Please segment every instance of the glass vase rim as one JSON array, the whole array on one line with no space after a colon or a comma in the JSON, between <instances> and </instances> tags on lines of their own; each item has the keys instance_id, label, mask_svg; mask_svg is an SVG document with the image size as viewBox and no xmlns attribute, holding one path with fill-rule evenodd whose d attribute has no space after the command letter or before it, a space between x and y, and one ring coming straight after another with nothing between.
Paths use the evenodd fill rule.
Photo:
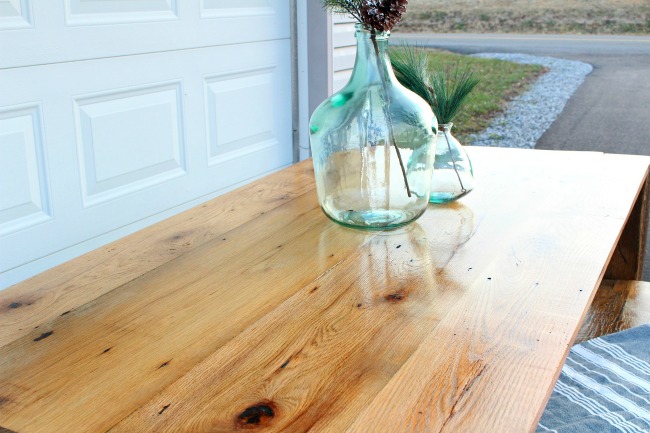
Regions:
<instances>
[{"instance_id":1,"label":"glass vase rim","mask_svg":"<svg viewBox=\"0 0 650 433\"><path fill-rule=\"evenodd\" d=\"M390 35L390 31L380 31L370 28L368 28L365 24L361 23L356 23L355 26L356 31L355 34L358 39L361 35L367 38L369 38L374 35L374 38L379 41L388 40Z\"/></svg>"},{"instance_id":2,"label":"glass vase rim","mask_svg":"<svg viewBox=\"0 0 650 433\"><path fill-rule=\"evenodd\" d=\"M449 122L445 123L440 123L438 126L439 131L444 132L450 132L454 124L453 122Z\"/></svg>"}]
</instances>

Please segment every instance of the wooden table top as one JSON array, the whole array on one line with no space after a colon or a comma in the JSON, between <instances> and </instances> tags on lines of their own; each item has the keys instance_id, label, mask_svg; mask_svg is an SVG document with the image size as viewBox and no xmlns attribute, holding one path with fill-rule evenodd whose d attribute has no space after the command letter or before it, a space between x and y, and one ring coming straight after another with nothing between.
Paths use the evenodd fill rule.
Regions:
<instances>
[{"instance_id":1,"label":"wooden table top","mask_svg":"<svg viewBox=\"0 0 650 433\"><path fill-rule=\"evenodd\" d=\"M327 219L317 205L311 161L302 162L0 292L0 431L31 432L359 432L533 432L579 325L603 276L629 279L638 274L644 212L649 158L591 153L471 148L478 186L469 196L454 204L430 207L415 224L390 232L362 232L338 226Z\"/></svg>"}]
</instances>

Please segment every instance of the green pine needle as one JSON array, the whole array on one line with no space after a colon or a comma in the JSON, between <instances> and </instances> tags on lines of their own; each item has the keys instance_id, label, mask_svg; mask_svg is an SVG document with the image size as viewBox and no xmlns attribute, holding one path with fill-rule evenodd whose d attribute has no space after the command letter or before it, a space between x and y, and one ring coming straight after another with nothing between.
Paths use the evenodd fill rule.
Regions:
<instances>
[{"instance_id":1,"label":"green pine needle","mask_svg":"<svg viewBox=\"0 0 650 433\"><path fill-rule=\"evenodd\" d=\"M420 96L432 107L435 102L435 97L433 93L429 71L431 67L428 56L424 50L418 49L408 45L403 45L397 50L393 49L389 50L390 59L396 76L402 85Z\"/></svg>"},{"instance_id":2,"label":"green pine needle","mask_svg":"<svg viewBox=\"0 0 650 433\"><path fill-rule=\"evenodd\" d=\"M390 49L390 56L396 76L402 85L419 95L430 105L440 124L449 124L470 100L470 94L480 81L469 68L457 64L449 64L441 69L432 71L426 50L405 45L398 49Z\"/></svg>"},{"instance_id":3,"label":"green pine needle","mask_svg":"<svg viewBox=\"0 0 650 433\"><path fill-rule=\"evenodd\" d=\"M479 79L475 77L472 71L455 63L453 67L450 65L433 73L431 77L431 81L435 96L435 106L432 108L440 123L447 124L451 122L469 100L470 94L479 82Z\"/></svg>"},{"instance_id":4,"label":"green pine needle","mask_svg":"<svg viewBox=\"0 0 650 433\"><path fill-rule=\"evenodd\" d=\"M360 11L363 4L363 0L320 0L324 8L331 11L335 13L346 13L354 17L357 21L362 22L361 15Z\"/></svg>"}]
</instances>

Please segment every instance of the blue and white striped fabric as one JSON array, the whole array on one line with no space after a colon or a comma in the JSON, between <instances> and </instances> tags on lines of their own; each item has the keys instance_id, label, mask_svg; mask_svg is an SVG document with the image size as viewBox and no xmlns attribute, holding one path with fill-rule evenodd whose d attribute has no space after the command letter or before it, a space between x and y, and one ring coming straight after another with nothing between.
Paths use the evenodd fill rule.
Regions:
<instances>
[{"instance_id":1,"label":"blue and white striped fabric","mask_svg":"<svg viewBox=\"0 0 650 433\"><path fill-rule=\"evenodd\" d=\"M575 346L571 350L536 432L541 433L650 433L650 323L639 327L587 341Z\"/></svg>"}]
</instances>

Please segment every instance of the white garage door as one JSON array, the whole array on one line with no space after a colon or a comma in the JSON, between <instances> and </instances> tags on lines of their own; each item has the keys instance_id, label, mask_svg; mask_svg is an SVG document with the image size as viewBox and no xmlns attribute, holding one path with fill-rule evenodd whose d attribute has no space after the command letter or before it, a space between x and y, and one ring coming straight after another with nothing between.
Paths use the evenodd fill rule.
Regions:
<instances>
[{"instance_id":1,"label":"white garage door","mask_svg":"<svg viewBox=\"0 0 650 433\"><path fill-rule=\"evenodd\" d=\"M292 162L290 21L289 0L0 0L0 289L221 192L250 179Z\"/></svg>"}]
</instances>

